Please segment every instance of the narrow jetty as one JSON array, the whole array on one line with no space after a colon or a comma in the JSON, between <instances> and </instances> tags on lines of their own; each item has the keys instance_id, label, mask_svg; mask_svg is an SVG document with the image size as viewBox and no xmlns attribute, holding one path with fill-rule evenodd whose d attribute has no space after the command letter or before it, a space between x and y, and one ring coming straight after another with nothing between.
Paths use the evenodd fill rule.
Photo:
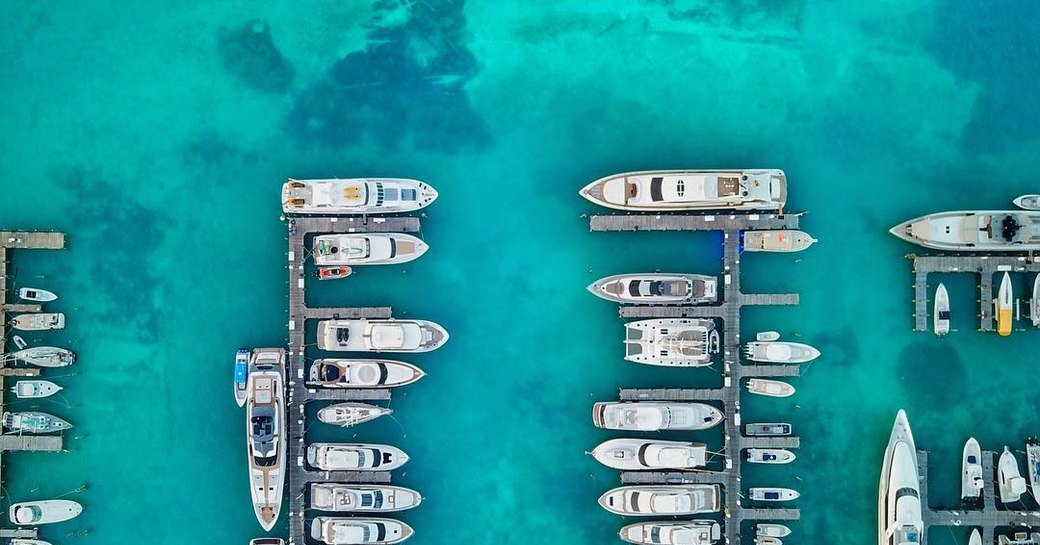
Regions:
<instances>
[{"instance_id":1,"label":"narrow jetty","mask_svg":"<svg viewBox=\"0 0 1040 545\"><path fill-rule=\"evenodd\" d=\"M926 331L930 330L928 289L927 276L931 273L972 273L978 275L979 304L979 331L994 331L994 302L995 296L993 282L994 274L1002 272L1029 272L1040 273L1040 259L1031 255L958 255L918 256L910 253L906 257L912 261L914 278L914 307L915 331Z\"/></svg>"},{"instance_id":2,"label":"narrow jetty","mask_svg":"<svg viewBox=\"0 0 1040 545\"><path fill-rule=\"evenodd\" d=\"M287 466L289 501L289 543L302 545L308 542L306 522L306 506L307 488L311 483L322 482L367 483L390 483L391 472L363 471L313 471L306 468L306 430L305 405L311 401L336 400L390 400L390 389L335 389L309 388L306 383L305 333L307 320L368 318L385 319L391 317L391 307L356 307L322 308L308 307L306 303L306 285L305 258L311 250L304 244L309 234L389 232L415 233L420 231L419 218L413 217L308 217L295 216L287 219L288 233L288 321L289 347L286 372L287 380L288 447Z\"/></svg>"},{"instance_id":3,"label":"narrow jetty","mask_svg":"<svg viewBox=\"0 0 1040 545\"><path fill-rule=\"evenodd\" d=\"M749 437L744 435L740 426L740 399L743 379L757 377L792 377L800 374L800 365L758 365L741 363L740 312L744 306L765 305L798 305L799 294L746 294L741 291L740 270L740 232L750 230L798 229L801 214L757 213L727 213L688 215L665 214L655 215L590 215L590 230L595 232L612 231L723 231L722 273L723 277L722 303L717 305L691 306L621 306L619 312L621 318L660 318L691 317L720 319L723 324L722 333L723 387L716 389L621 389L619 399L634 401L720 401L726 416L723 447L727 462L723 471L622 472L621 479L624 484L667 484L702 483L721 484L726 490L724 512L724 537L726 543L739 545L744 521L784 521L800 519L800 510L791 508L758 508L742 505L741 471L743 450L749 448L799 448L800 440L796 437Z\"/></svg>"}]
</instances>

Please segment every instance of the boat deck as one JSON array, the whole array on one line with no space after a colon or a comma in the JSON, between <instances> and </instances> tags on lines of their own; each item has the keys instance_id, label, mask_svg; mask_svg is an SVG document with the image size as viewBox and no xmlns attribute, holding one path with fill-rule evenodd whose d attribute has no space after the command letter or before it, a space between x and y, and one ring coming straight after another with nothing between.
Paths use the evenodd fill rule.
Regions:
<instances>
[{"instance_id":1,"label":"boat deck","mask_svg":"<svg viewBox=\"0 0 1040 545\"><path fill-rule=\"evenodd\" d=\"M997 295L994 291L994 274L1001 272L1029 272L1040 273L1040 259L1027 255L959 255L919 256L908 253L907 258L912 260L914 277L914 307L915 331L927 331L931 329L929 293L927 279L929 273L972 273L979 276L978 288L979 292L979 331L994 331L994 308L993 301ZM1020 306L1021 302L1016 302L1016 306ZM1024 316L1028 321L1028 312Z\"/></svg>"},{"instance_id":2,"label":"boat deck","mask_svg":"<svg viewBox=\"0 0 1040 545\"><path fill-rule=\"evenodd\" d=\"M747 230L798 229L801 214L728 214L590 215L590 230L595 232L640 231L723 231L722 303L718 305L690 306L622 306L619 311L621 318L657 318L680 317L714 318L722 321L722 359L724 387L717 389L689 388L651 389L622 389L619 394L621 400L720 401L726 416L723 448L729 462L725 470L717 472L622 472L622 483L667 483L700 482L721 484L726 490L724 509L724 542L733 545L741 544L741 528L744 521L766 521L797 520L801 515L799 509L762 509L744 506L742 502L743 490L741 481L742 453L745 448L798 448L800 442L797 437L745 437L738 422L740 397L744 388L743 379L754 377L794 377L800 374L799 365L755 365L742 363L740 356L740 310L746 305L798 305L799 294L745 294L741 292L740 271L740 233Z\"/></svg>"},{"instance_id":3,"label":"boat deck","mask_svg":"<svg viewBox=\"0 0 1040 545\"><path fill-rule=\"evenodd\" d=\"M287 362L288 446L287 488L289 496L289 544L301 545L308 542L306 522L306 495L309 484L316 482L389 483L391 478L390 472L313 471L306 468L306 434L305 405L312 401L341 400L388 400L391 396L389 389L329 389L309 387L306 383L305 334L307 320L369 318L391 318L391 307L353 307L313 308L306 305L306 273L304 263L309 251L305 244L307 235L321 233L403 232L412 234L420 230L419 218L414 217L310 217L296 216L288 219L288 293L289 311L288 322L289 344Z\"/></svg>"}]
</instances>

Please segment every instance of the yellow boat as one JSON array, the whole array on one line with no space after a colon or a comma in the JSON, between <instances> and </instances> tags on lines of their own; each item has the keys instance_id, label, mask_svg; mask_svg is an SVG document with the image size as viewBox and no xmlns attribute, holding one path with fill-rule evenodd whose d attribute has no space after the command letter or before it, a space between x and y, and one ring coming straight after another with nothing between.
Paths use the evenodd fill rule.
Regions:
<instances>
[{"instance_id":1,"label":"yellow boat","mask_svg":"<svg viewBox=\"0 0 1040 545\"><path fill-rule=\"evenodd\" d=\"M1009 336L1012 331L1013 309L1013 295L1011 282L1009 274L1005 272L1001 282L996 303L997 325L997 331L1000 336Z\"/></svg>"}]
</instances>

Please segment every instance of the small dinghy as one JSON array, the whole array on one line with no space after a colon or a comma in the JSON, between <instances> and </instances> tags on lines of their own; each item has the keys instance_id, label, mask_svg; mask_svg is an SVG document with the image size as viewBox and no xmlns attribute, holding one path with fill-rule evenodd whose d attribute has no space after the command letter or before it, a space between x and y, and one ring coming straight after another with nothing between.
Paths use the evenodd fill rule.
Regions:
<instances>
[{"instance_id":1,"label":"small dinghy","mask_svg":"<svg viewBox=\"0 0 1040 545\"><path fill-rule=\"evenodd\" d=\"M71 424L62 419L47 413L30 411L31 412L5 412L2 418L3 426L14 431L37 434L56 432L71 428Z\"/></svg>"},{"instance_id":2,"label":"small dinghy","mask_svg":"<svg viewBox=\"0 0 1040 545\"><path fill-rule=\"evenodd\" d=\"M9 517L11 522L18 525L38 525L54 523L70 520L78 516L82 511L82 507L79 503L69 500L44 500L16 503L11 505L9 509Z\"/></svg>"},{"instance_id":3,"label":"small dinghy","mask_svg":"<svg viewBox=\"0 0 1040 545\"><path fill-rule=\"evenodd\" d=\"M15 329L23 331L38 331L63 329L65 326L65 316L61 313L32 313L20 315L10 321L10 325Z\"/></svg>"},{"instance_id":4,"label":"small dinghy","mask_svg":"<svg viewBox=\"0 0 1040 545\"><path fill-rule=\"evenodd\" d=\"M71 351L66 349L47 346L42 346L23 349L10 354L10 357L24 362L31 365L50 368L67 366L73 364L76 360L76 355Z\"/></svg>"},{"instance_id":5,"label":"small dinghy","mask_svg":"<svg viewBox=\"0 0 1040 545\"><path fill-rule=\"evenodd\" d=\"M236 353L234 368L234 396L237 404L240 408L244 406L248 396L248 367L251 354L251 350L244 348L240 348Z\"/></svg>"},{"instance_id":6,"label":"small dinghy","mask_svg":"<svg viewBox=\"0 0 1040 545\"><path fill-rule=\"evenodd\" d=\"M772 397L789 397L795 393L795 388L791 385L781 381L766 379L750 379L746 386L749 392L754 394Z\"/></svg>"},{"instance_id":7,"label":"small dinghy","mask_svg":"<svg viewBox=\"0 0 1040 545\"><path fill-rule=\"evenodd\" d=\"M54 301L58 299L57 295L49 291L36 288L24 287L18 289L18 297L23 300L38 302L47 302Z\"/></svg>"},{"instance_id":8,"label":"small dinghy","mask_svg":"<svg viewBox=\"0 0 1040 545\"><path fill-rule=\"evenodd\" d=\"M933 313L933 327L934 333L938 336L945 336L950 331L950 305L947 291L944 284L940 283L936 290Z\"/></svg>"},{"instance_id":9,"label":"small dinghy","mask_svg":"<svg viewBox=\"0 0 1040 545\"><path fill-rule=\"evenodd\" d=\"M791 531L787 526L781 524L771 523L758 523L756 526L756 536L781 538L790 535Z\"/></svg>"},{"instance_id":10,"label":"small dinghy","mask_svg":"<svg viewBox=\"0 0 1040 545\"><path fill-rule=\"evenodd\" d=\"M317 271L317 275L320 280L340 279L352 275L352 268L348 266L328 266L326 267L318 267Z\"/></svg>"},{"instance_id":11,"label":"small dinghy","mask_svg":"<svg viewBox=\"0 0 1040 545\"><path fill-rule=\"evenodd\" d=\"M1040 210L1040 194L1026 194L1018 197L1013 200L1013 204L1018 207L1025 210L1034 210L1032 211Z\"/></svg>"},{"instance_id":12,"label":"small dinghy","mask_svg":"<svg viewBox=\"0 0 1040 545\"><path fill-rule=\"evenodd\" d=\"M788 423L747 423L745 429L746 436L789 436L792 432L792 426Z\"/></svg>"},{"instance_id":13,"label":"small dinghy","mask_svg":"<svg viewBox=\"0 0 1040 545\"><path fill-rule=\"evenodd\" d=\"M45 380L18 380L11 389L17 398L22 399L29 399L46 398L62 390L62 387L52 382Z\"/></svg>"},{"instance_id":14,"label":"small dinghy","mask_svg":"<svg viewBox=\"0 0 1040 545\"><path fill-rule=\"evenodd\" d=\"M331 517L319 516L313 519L311 523L311 538L315 541L331 545L385 545L396 544L406 540L414 534L414 530L405 523L393 519L379 518Z\"/></svg>"},{"instance_id":15,"label":"small dinghy","mask_svg":"<svg viewBox=\"0 0 1040 545\"><path fill-rule=\"evenodd\" d=\"M791 501L797 499L800 495L797 491L787 488L764 487L758 488L753 487L749 489L749 495L750 499L760 501Z\"/></svg>"},{"instance_id":16,"label":"small dinghy","mask_svg":"<svg viewBox=\"0 0 1040 545\"><path fill-rule=\"evenodd\" d=\"M1002 454L998 462L998 488L1000 501L1005 504L1019 501L1020 497L1027 490L1026 480L1021 476L1017 460L1013 453L1005 446Z\"/></svg>"},{"instance_id":17,"label":"small dinghy","mask_svg":"<svg viewBox=\"0 0 1040 545\"><path fill-rule=\"evenodd\" d=\"M12 340L16 347L20 350L25 349L27 345L26 341L22 337L18 335L13 335Z\"/></svg>"},{"instance_id":18,"label":"small dinghy","mask_svg":"<svg viewBox=\"0 0 1040 545\"><path fill-rule=\"evenodd\" d=\"M324 407L318 411L317 417L323 423L345 427L352 426L371 421L379 417L393 413L391 409L363 403L353 402L343 402Z\"/></svg>"},{"instance_id":19,"label":"small dinghy","mask_svg":"<svg viewBox=\"0 0 1040 545\"><path fill-rule=\"evenodd\" d=\"M747 450L747 462L751 463L772 464L787 464L795 460L795 454L789 450L776 448L752 448Z\"/></svg>"},{"instance_id":20,"label":"small dinghy","mask_svg":"<svg viewBox=\"0 0 1040 545\"><path fill-rule=\"evenodd\" d=\"M775 331L767 331L763 332L756 333L756 340L762 342L769 342L778 341L780 337L780 333Z\"/></svg>"}]
</instances>

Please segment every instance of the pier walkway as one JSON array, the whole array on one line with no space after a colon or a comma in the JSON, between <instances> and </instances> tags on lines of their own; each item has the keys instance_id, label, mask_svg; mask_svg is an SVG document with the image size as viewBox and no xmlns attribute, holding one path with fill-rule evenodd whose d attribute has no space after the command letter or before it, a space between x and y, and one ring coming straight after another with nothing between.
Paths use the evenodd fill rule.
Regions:
<instances>
[{"instance_id":1,"label":"pier walkway","mask_svg":"<svg viewBox=\"0 0 1040 545\"><path fill-rule=\"evenodd\" d=\"M915 331L928 331L931 325L929 318L929 305L927 277L929 273L973 273L979 276L978 288L979 292L979 331L994 331L994 306L993 302L997 295L994 291L994 274L1001 272L1031 272L1040 273L1040 259L1025 255L956 255L922 256L908 254L906 257L912 260L914 277L914 307Z\"/></svg>"},{"instance_id":2,"label":"pier walkway","mask_svg":"<svg viewBox=\"0 0 1040 545\"><path fill-rule=\"evenodd\" d=\"M652 318L685 317L713 318L722 321L722 354L724 386L719 389L621 389L621 400L696 400L720 402L726 416L723 447L727 462L724 470L716 472L623 472L623 483L659 483L708 482L720 484L726 489L724 534L725 542L734 545L741 544L741 529L743 521L768 521L797 520L801 514L798 509L760 509L743 505L741 474L744 448L760 448L769 444L782 444L786 448L797 448L800 443L797 437L758 438L744 437L740 428L740 398L744 378L774 376L799 376L799 365L754 365L742 363L740 356L740 310L746 305L798 305L798 294L744 294L741 290L740 263L742 230L798 229L801 214L750 214L679 215L675 214L647 215L590 215L590 230L595 232L668 231L723 231L722 303L718 305L690 306L622 306L619 311L621 318Z\"/></svg>"},{"instance_id":3,"label":"pier walkway","mask_svg":"<svg viewBox=\"0 0 1040 545\"><path fill-rule=\"evenodd\" d=\"M392 475L388 472L312 471L306 465L306 403L313 401L328 401L389 400L391 395L389 389L331 389L317 388L306 383L307 361L305 355L306 320L371 318L376 319L390 318L392 309L388 307L357 307L313 308L306 305L306 257L311 252L306 245L307 236L313 234L385 232L418 232L420 228L419 219L415 217L316 217L294 216L288 219L288 329L289 335L287 365L288 460L289 526L289 544L300 545L307 543L306 512L307 487L314 482L389 483Z\"/></svg>"}]
</instances>

